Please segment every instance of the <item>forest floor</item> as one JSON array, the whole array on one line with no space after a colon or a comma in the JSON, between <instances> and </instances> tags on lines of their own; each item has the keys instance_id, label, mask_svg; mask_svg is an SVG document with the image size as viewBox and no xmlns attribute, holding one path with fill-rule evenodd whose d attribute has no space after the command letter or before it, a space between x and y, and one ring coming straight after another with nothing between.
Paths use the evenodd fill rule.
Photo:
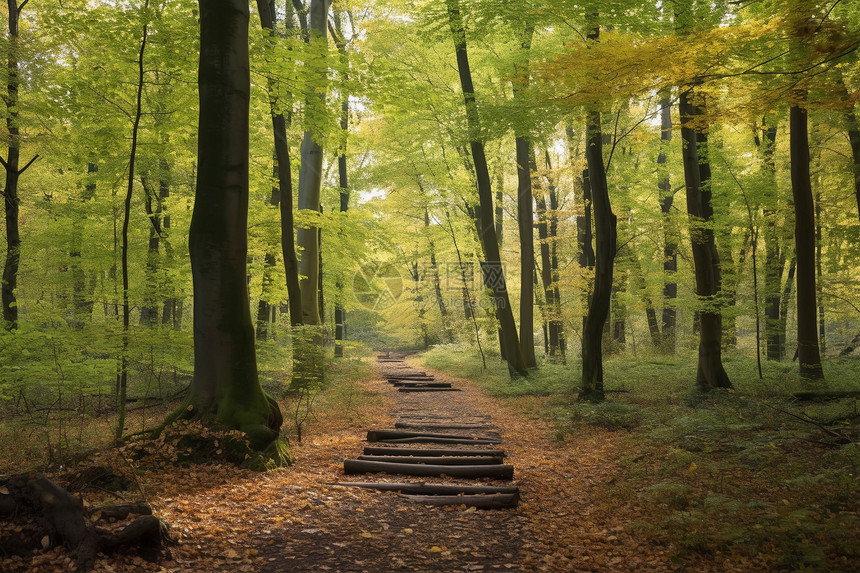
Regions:
<instances>
[{"instance_id":1,"label":"forest floor","mask_svg":"<svg viewBox=\"0 0 860 573\"><path fill-rule=\"evenodd\" d=\"M624 477L619 462L629 445L625 432L585 426L575 434L560 438L554 427L515 403L489 397L477 383L433 372L438 381L451 381L464 390L458 394L456 407L488 415L499 428L522 496L518 509L478 510L461 506L431 507L407 501L398 494L331 485L343 481L406 481L392 476L344 476L343 460L360 454L367 429L392 427L392 414L397 406L397 391L378 376L351 384L349 401L337 408L320 408L302 444L294 444L295 465L261 474L216 462L176 464L177 447L167 439L153 456L134 462L119 453L107 454L52 477L64 486L84 467L98 462L122 470L134 469L134 488L152 505L155 514L168 522L178 543L170 548L170 558L153 565L130 553L100 557L93 570L104 572L129 571L285 572L295 571L377 572L398 571L771 571L774 556L763 552L753 555L684 552L682 558L673 544L637 535L630 524L648 518L653 506L635 496L622 506L608 498L605 491ZM25 561L20 558L0 558L1 573L68 571L72 561L62 548L54 548ZM91 488L84 493L85 503L98 504L106 494ZM443 480L424 477L427 483Z\"/></svg>"}]
</instances>

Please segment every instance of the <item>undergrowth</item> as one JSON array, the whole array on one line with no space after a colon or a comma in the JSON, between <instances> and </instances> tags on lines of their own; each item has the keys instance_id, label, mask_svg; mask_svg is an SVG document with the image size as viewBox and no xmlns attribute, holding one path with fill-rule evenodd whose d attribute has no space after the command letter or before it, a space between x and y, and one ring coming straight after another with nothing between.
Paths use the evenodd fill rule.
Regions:
<instances>
[{"instance_id":1,"label":"undergrowth","mask_svg":"<svg viewBox=\"0 0 860 573\"><path fill-rule=\"evenodd\" d=\"M614 431L629 453L617 461L620 476L601 487L608 509L636 506L638 516L627 525L632 534L674 547L679 560L696 553L772 554L773 569L795 571L850 570L860 556L860 444L860 406L854 397L818 402L801 402L791 395L804 390L847 392L860 390L860 362L853 358L825 360L826 381L812 386L798 377L796 363L765 363L763 379L759 379L754 359L728 353L723 362L736 388L704 394L695 391L696 354L688 353L675 356L609 357L604 364L607 401L597 404L577 402L581 363L574 359L565 364L545 362L527 378L511 379L503 362L494 355L483 370L480 356L465 347L439 346L424 354L424 365L480 382L490 394L554 422L558 439L574 440L584 424Z\"/></svg>"}]
</instances>

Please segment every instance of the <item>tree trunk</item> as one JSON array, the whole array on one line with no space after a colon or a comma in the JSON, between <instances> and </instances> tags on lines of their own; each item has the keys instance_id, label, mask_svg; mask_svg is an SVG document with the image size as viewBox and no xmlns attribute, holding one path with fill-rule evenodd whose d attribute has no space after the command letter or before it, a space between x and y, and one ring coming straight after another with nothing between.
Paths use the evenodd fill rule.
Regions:
<instances>
[{"instance_id":1,"label":"tree trunk","mask_svg":"<svg viewBox=\"0 0 860 573\"><path fill-rule=\"evenodd\" d=\"M534 215L532 181L535 163L533 143L525 130L518 130L515 141L518 183L517 192L517 213L520 247L520 347L526 367L532 368L537 366L534 348L534 282L533 277L535 270L534 243ZM528 86L528 57L535 26L527 24L521 38L521 47L525 55L526 65L517 67L518 77L526 79L513 82L514 100L522 99L522 90Z\"/></svg>"},{"instance_id":2,"label":"tree trunk","mask_svg":"<svg viewBox=\"0 0 860 573\"><path fill-rule=\"evenodd\" d=\"M586 168L582 173L582 197L581 206L584 214L577 216L577 237L580 269L584 274L593 272L596 262L596 258L593 243L592 205L593 203L589 169ZM584 280L586 286L582 294L583 305L586 309L590 306L593 295L589 280ZM585 314L582 318L582 324L584 330L586 319Z\"/></svg>"},{"instance_id":3,"label":"tree trunk","mask_svg":"<svg viewBox=\"0 0 860 573\"><path fill-rule=\"evenodd\" d=\"M214 0L200 3L200 32L198 172L195 200L189 237L194 297L194 348L195 366L190 399L191 415L217 421L247 434L254 449L263 450L277 442L283 419L277 404L263 392L258 375L247 284L245 279L249 190L249 113L250 83L248 41L249 5L239 0ZM283 441L276 444L276 455L285 456Z\"/></svg>"},{"instance_id":4,"label":"tree trunk","mask_svg":"<svg viewBox=\"0 0 860 573\"><path fill-rule=\"evenodd\" d=\"M319 227L313 225L307 228L299 228L297 234L297 244L302 253L299 266L300 283L302 307L302 322L306 325L318 325L323 323L319 301L320 258L319 245ZM301 158L299 174L298 205L299 210L319 212L322 180L323 151L319 142L321 138L318 128L307 125L300 150ZM329 8L329 0L310 0L310 30L311 42L324 46L327 39L327 16ZM320 89L319 93L309 94L306 100L307 109L306 122L324 112L326 93Z\"/></svg>"},{"instance_id":5,"label":"tree trunk","mask_svg":"<svg viewBox=\"0 0 860 573\"><path fill-rule=\"evenodd\" d=\"M131 309L129 297L128 232L132 199L133 195L139 127L142 116L142 105L144 86L144 58L148 37L148 23L144 23L142 31L142 35L138 57L138 73L136 90L135 109L131 137L131 147L129 155L128 180L124 205L121 239L121 259L123 314L123 324L120 363L118 375L118 394L117 398L118 412L118 420L114 435L118 440L123 436L126 413L126 403L128 368L128 357L130 318Z\"/></svg>"},{"instance_id":6,"label":"tree trunk","mask_svg":"<svg viewBox=\"0 0 860 573\"><path fill-rule=\"evenodd\" d=\"M273 130L275 153L275 168L278 185L277 202L273 193L272 204L280 206L281 244L284 262L291 326L302 325L302 311L300 282L294 232L292 171L287 138L287 119L279 109L274 82L270 80L267 85ZM257 5L262 27L273 40L276 14L271 5L265 0L258 0ZM288 10L287 20L289 23L291 17Z\"/></svg>"},{"instance_id":7,"label":"tree trunk","mask_svg":"<svg viewBox=\"0 0 860 573\"><path fill-rule=\"evenodd\" d=\"M707 158L707 135L702 131L689 125L702 115L700 109L692 103L693 93L691 88L681 93L679 106L682 125L683 159L687 200L696 282L696 292L704 307L699 310L699 350L696 385L703 391L732 386L721 360L722 342L722 318L717 298L721 289L719 261L712 228L713 214L710 185L710 165Z\"/></svg>"},{"instance_id":8,"label":"tree trunk","mask_svg":"<svg viewBox=\"0 0 860 573\"><path fill-rule=\"evenodd\" d=\"M344 213L348 212L350 193L348 183L347 160L346 152L349 129L349 93L341 93L341 109L340 126L342 134L342 145L338 158L338 166L340 197L339 212ZM345 335L346 335L346 312L341 300L343 289L342 279L339 275L335 283L338 294L335 304L334 316L335 328L335 342L334 355L338 357L343 356ZM346 45L341 23L341 13L336 11L334 15L335 31L335 42L340 56L342 68L341 73L345 75L341 87L342 91L346 89L348 64Z\"/></svg>"},{"instance_id":9,"label":"tree trunk","mask_svg":"<svg viewBox=\"0 0 860 573\"><path fill-rule=\"evenodd\" d=\"M797 304L798 356L800 364L800 374L803 378L815 380L824 378L820 355L816 317L817 298L815 256L815 220L809 166L808 122L806 110L798 105L792 105L790 109L790 140L791 178L795 212L795 246L797 261Z\"/></svg>"},{"instance_id":10,"label":"tree trunk","mask_svg":"<svg viewBox=\"0 0 860 573\"><path fill-rule=\"evenodd\" d=\"M19 69L18 55L19 43L18 28L21 7L17 5L17 0L8 0L8 24L9 34L7 50L7 68L6 123L8 135L8 151L6 160L1 162L6 170L5 187L5 201L6 239L7 249L2 280L2 305L6 330L18 330L18 309L16 295L18 273L20 262L20 245L18 179L23 170L19 170L20 138L18 123L19 79L18 73Z\"/></svg>"},{"instance_id":11,"label":"tree trunk","mask_svg":"<svg viewBox=\"0 0 860 573\"><path fill-rule=\"evenodd\" d=\"M776 178L776 165L774 159L777 131L776 125L768 125L763 121L765 128L762 132L762 139L757 134L754 141L761 152L764 168L768 176L768 194L763 202L765 250L765 275L764 297L766 356L767 360L780 361L785 357L785 341L781 334L784 330L784 325L781 326L782 283L786 260L784 239L783 224L780 220L781 198Z\"/></svg>"},{"instance_id":12,"label":"tree trunk","mask_svg":"<svg viewBox=\"0 0 860 573\"><path fill-rule=\"evenodd\" d=\"M660 101L661 113L661 138L660 151L657 159L659 199L662 216L663 244L663 266L664 276L663 293L662 330L660 347L667 353L675 353L677 335L676 330L677 317L676 312L677 286L675 276L677 272L678 240L677 234L671 221L672 208L675 194L671 186L670 174L666 165L667 161L667 151L670 146L672 138L671 103L669 96L663 96Z\"/></svg>"},{"instance_id":13,"label":"tree trunk","mask_svg":"<svg viewBox=\"0 0 860 573\"><path fill-rule=\"evenodd\" d=\"M602 334L609 310L613 280L613 275L617 236L616 231L617 220L611 209L602 149L603 138L600 113L596 111L588 111L586 121L586 155L591 193L593 201L596 242L594 286L583 330L582 351L582 378L579 400L602 401L604 397L603 377ZM597 32L588 36L597 38Z\"/></svg>"},{"instance_id":14,"label":"tree trunk","mask_svg":"<svg viewBox=\"0 0 860 573\"><path fill-rule=\"evenodd\" d=\"M493 211L494 206L491 185L483 143L480 139L480 122L469 64L465 32L460 11L459 0L446 0L451 31L454 41L461 86L464 98L469 131L469 136L478 190L480 207L479 211L480 237L486 261L482 263L484 285L493 292L495 313L503 334L501 344L512 376L526 375L527 369L521 353L515 324L506 286L495 229Z\"/></svg>"},{"instance_id":15,"label":"tree trunk","mask_svg":"<svg viewBox=\"0 0 860 573\"><path fill-rule=\"evenodd\" d=\"M549 220L548 238L550 243L550 260L552 300L552 318L549 323L550 347L550 355L565 357L565 343L563 323L561 309L558 251L558 208L559 210L557 187L553 178L549 178L548 190L550 215ZM549 154L546 150L545 159L547 168L551 169Z\"/></svg>"}]
</instances>

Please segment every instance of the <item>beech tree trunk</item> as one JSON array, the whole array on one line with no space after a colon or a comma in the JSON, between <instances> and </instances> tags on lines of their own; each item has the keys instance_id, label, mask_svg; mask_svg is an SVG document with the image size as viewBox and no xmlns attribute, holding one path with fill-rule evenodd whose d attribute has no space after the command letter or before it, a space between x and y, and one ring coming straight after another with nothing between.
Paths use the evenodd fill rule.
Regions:
<instances>
[{"instance_id":1,"label":"beech tree trunk","mask_svg":"<svg viewBox=\"0 0 860 573\"><path fill-rule=\"evenodd\" d=\"M677 234L671 222L671 212L675 194L672 189L669 172L666 166L667 160L667 151L671 143L672 137L671 104L669 97L663 97L660 102L661 112L661 143L660 150L657 160L659 197L663 226L663 268L664 274L661 346L665 352L675 353L677 335L676 330L677 317L676 310L677 288L675 277L677 272L678 240Z\"/></svg>"},{"instance_id":2,"label":"beech tree trunk","mask_svg":"<svg viewBox=\"0 0 860 573\"><path fill-rule=\"evenodd\" d=\"M249 199L249 115L250 83L248 43L249 5L241 0L208 0L200 3L199 125L198 132L198 176L189 239L194 295L194 353L195 365L190 400L191 416L215 420L246 433L254 449L263 450L278 440L282 417L277 404L263 392L258 375L246 277L248 203Z\"/></svg>"},{"instance_id":3,"label":"beech tree trunk","mask_svg":"<svg viewBox=\"0 0 860 573\"><path fill-rule=\"evenodd\" d=\"M806 110L795 103L790 109L790 141L791 175L795 214L795 243L797 262L797 308L798 354L800 374L803 378L815 380L824 378L820 355L816 315L817 299L815 253L815 217L809 166L808 122Z\"/></svg>"},{"instance_id":4,"label":"beech tree trunk","mask_svg":"<svg viewBox=\"0 0 860 573\"><path fill-rule=\"evenodd\" d=\"M717 298L721 289L719 260L712 227L713 211L711 204L710 173L707 151L707 136L705 132L690 125L701 115L701 110L691 102L694 95L691 88L681 93L679 106L682 125L683 158L686 192L696 280L696 292L703 306L699 311L699 349L696 385L703 391L732 386L721 360L722 344L722 317Z\"/></svg>"},{"instance_id":5,"label":"beech tree trunk","mask_svg":"<svg viewBox=\"0 0 860 573\"><path fill-rule=\"evenodd\" d=\"M517 213L520 248L520 347L526 367L532 368L537 366L534 345L534 281L533 277L535 270L534 241L534 214L532 180L535 165L533 144L528 134L520 129L515 138L515 144L518 182L517 191ZM528 56L535 27L527 24L521 38L521 48L525 54L526 64L517 68L518 76L526 79L514 81L513 86L514 99L521 97L522 90L528 86Z\"/></svg>"},{"instance_id":6,"label":"beech tree trunk","mask_svg":"<svg viewBox=\"0 0 860 573\"><path fill-rule=\"evenodd\" d=\"M603 138L600 113L596 111L588 111L586 121L586 156L593 204L596 242L594 286L583 329L582 352L582 378L579 399L585 401L601 401L605 399L603 381L603 332L609 311L613 281L614 261L617 245L616 218L611 209L602 149ZM596 40L598 31L588 36Z\"/></svg>"},{"instance_id":7,"label":"beech tree trunk","mask_svg":"<svg viewBox=\"0 0 860 573\"><path fill-rule=\"evenodd\" d=\"M300 284L302 307L302 323L306 325L322 325L322 319L319 301L320 261L319 241L320 233L319 227L311 226L307 228L299 228L297 232L297 244L302 253L299 263ZM322 179L323 151L319 141L320 137L319 130L308 126L305 131L300 151L301 159L299 174L298 203L299 210L319 212ZM327 17L329 9L329 0L310 0L310 42L324 45L327 40ZM316 94L309 94L306 101L310 117L319 114L324 107L326 96L324 92Z\"/></svg>"},{"instance_id":8,"label":"beech tree trunk","mask_svg":"<svg viewBox=\"0 0 860 573\"><path fill-rule=\"evenodd\" d=\"M500 259L500 253L495 228L493 212L494 206L491 185L483 143L480 138L480 123L469 64L465 32L460 11L459 0L446 0L449 22L455 47L458 69L466 110L474 170L476 176L480 207L478 216L479 234L486 261L482 263L484 284L493 293L496 318L499 322L502 335L500 343L502 353L506 358L511 376L526 375L527 369L520 350L516 326L513 316Z\"/></svg>"},{"instance_id":9,"label":"beech tree trunk","mask_svg":"<svg viewBox=\"0 0 860 573\"><path fill-rule=\"evenodd\" d=\"M762 137L756 135L755 142L761 152L764 168L768 174L769 192L763 204L765 249L764 296L766 359L779 362L785 355L784 325L781 326L782 284L786 260L784 231L785 223L780 220L782 202L776 179L776 166L774 158L777 132L777 126L764 124L765 128L762 132Z\"/></svg>"},{"instance_id":10,"label":"beech tree trunk","mask_svg":"<svg viewBox=\"0 0 860 573\"><path fill-rule=\"evenodd\" d=\"M343 140L341 149L338 158L338 167L340 194L340 200L339 209L341 213L347 213L349 205L350 193L348 183L347 160L346 152L347 147L349 120L349 93L342 93L340 125ZM346 312L341 300L343 288L342 279L338 277L336 286L338 294L335 304L334 316L335 328L335 343L334 354L337 358L343 355L346 332ZM341 90L346 90L348 62L346 50L346 45L341 22L341 13L335 11L334 18L335 30L333 34L340 57L344 79L341 86Z\"/></svg>"}]
</instances>

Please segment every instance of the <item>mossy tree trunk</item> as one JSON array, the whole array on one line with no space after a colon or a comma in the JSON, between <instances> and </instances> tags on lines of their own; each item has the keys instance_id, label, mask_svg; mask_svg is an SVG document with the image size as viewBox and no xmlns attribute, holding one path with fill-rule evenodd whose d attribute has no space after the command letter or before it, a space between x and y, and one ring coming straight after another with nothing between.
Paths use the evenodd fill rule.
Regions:
<instances>
[{"instance_id":1,"label":"mossy tree trunk","mask_svg":"<svg viewBox=\"0 0 860 573\"><path fill-rule=\"evenodd\" d=\"M240 0L209 0L200 2L201 49L198 80L200 105L198 140L198 177L189 239L194 295L194 352L195 366L190 399L192 416L216 421L246 432L253 448L261 450L278 441L282 418L278 405L263 392L258 376L246 275L249 186L249 109L250 87L248 42L249 4Z\"/></svg>"}]
</instances>

